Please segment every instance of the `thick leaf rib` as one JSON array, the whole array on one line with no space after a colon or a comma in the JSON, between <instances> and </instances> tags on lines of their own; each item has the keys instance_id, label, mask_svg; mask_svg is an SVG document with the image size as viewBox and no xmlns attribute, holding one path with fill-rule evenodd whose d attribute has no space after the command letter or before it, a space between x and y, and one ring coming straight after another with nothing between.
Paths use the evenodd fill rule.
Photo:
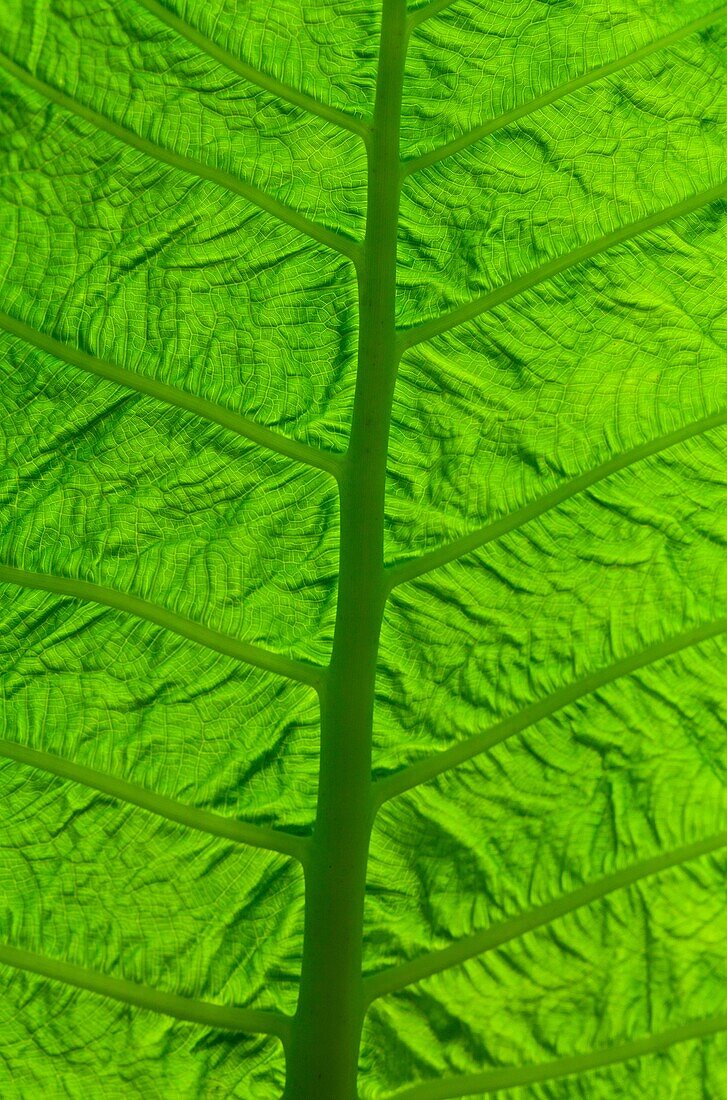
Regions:
<instances>
[{"instance_id":1,"label":"thick leaf rib","mask_svg":"<svg viewBox=\"0 0 727 1100\"><path fill-rule=\"evenodd\" d=\"M365 979L364 984L368 1003L453 967L556 920L565 915L641 880L719 850L727 845L727 830L693 843L669 850L658 855L632 864L515 917L463 938L443 949L430 952L407 963L378 972Z\"/></svg>"},{"instance_id":2,"label":"thick leaf rib","mask_svg":"<svg viewBox=\"0 0 727 1100\"><path fill-rule=\"evenodd\" d=\"M404 162L403 171L407 175L435 164L471 146L484 137L506 127L514 122L527 117L578 90L635 64L654 53L667 48L727 18L727 5L723 5L713 11L692 21L678 29L653 41L622 57L588 71L476 127L445 144L417 157L408 159Z\"/></svg>"},{"instance_id":3,"label":"thick leaf rib","mask_svg":"<svg viewBox=\"0 0 727 1100\"><path fill-rule=\"evenodd\" d=\"M447 332L473 319L592 257L653 230L721 199L727 198L727 182L715 186L590 241L465 304L439 316L400 331L400 346L402 351Z\"/></svg>"},{"instance_id":4,"label":"thick leaf rib","mask_svg":"<svg viewBox=\"0 0 727 1100\"><path fill-rule=\"evenodd\" d=\"M433 570L459 559L492 541L519 528L615 473L647 458L727 423L727 411L721 411L645 442L618 455L572 479L550 492L498 520L450 542L428 553L397 566L389 567L389 590L401 584L429 573Z\"/></svg>"},{"instance_id":5,"label":"thick leaf rib","mask_svg":"<svg viewBox=\"0 0 727 1100\"><path fill-rule=\"evenodd\" d=\"M244 642L135 596L86 581L31 572L7 565L0 565L0 581L23 587L41 590L83 601L96 603L122 611L153 623L209 649L231 657L241 662L318 689L322 682L325 671L322 667L297 661Z\"/></svg>"},{"instance_id":6,"label":"thick leaf rib","mask_svg":"<svg viewBox=\"0 0 727 1100\"><path fill-rule=\"evenodd\" d=\"M424 759L375 783L376 801L378 805L406 791L429 781L517 734L575 701L596 691L615 680L628 675L684 649L718 636L727 631L727 616L663 640L565 686L497 723L482 733L466 739L451 748Z\"/></svg>"},{"instance_id":7,"label":"thick leaf rib","mask_svg":"<svg viewBox=\"0 0 727 1100\"><path fill-rule=\"evenodd\" d=\"M336 455L287 438L272 430L226 408L175 387L145 376L61 342L0 311L0 327L31 345L49 353L68 364L168 405L183 409L223 427L268 449L308 466L318 468L338 478L342 460Z\"/></svg>"},{"instance_id":8,"label":"thick leaf rib","mask_svg":"<svg viewBox=\"0 0 727 1100\"><path fill-rule=\"evenodd\" d=\"M158 816L207 834L226 838L249 846L278 852L304 862L307 850L306 839L277 830L248 824L188 805L148 789L143 786L57 756L43 750L39 750L5 739L0 739L0 756L99 791L123 803L137 806Z\"/></svg>"},{"instance_id":9,"label":"thick leaf rib","mask_svg":"<svg viewBox=\"0 0 727 1100\"><path fill-rule=\"evenodd\" d=\"M138 4L182 36L215 61L220 63L241 77L289 104L296 106L341 128L368 139L370 126L366 121L331 106L250 66L215 43L190 24L156 0L137 0Z\"/></svg>"},{"instance_id":10,"label":"thick leaf rib","mask_svg":"<svg viewBox=\"0 0 727 1100\"><path fill-rule=\"evenodd\" d=\"M278 1013L223 1005L156 990L131 981L111 977L95 971L10 945L0 945L0 963L154 1012L210 1027L231 1031L270 1034L287 1043L290 1027L290 1018Z\"/></svg>"},{"instance_id":11,"label":"thick leaf rib","mask_svg":"<svg viewBox=\"0 0 727 1100\"><path fill-rule=\"evenodd\" d=\"M296 1021L287 1068L284 1100L353 1100L357 1095L360 1036L363 1022L362 959L364 940L364 911L371 818L371 780L373 715L381 617L384 609L383 562L385 491L389 430L398 362L395 323L399 197L399 146L407 35L405 0L386 0L382 9L380 46L371 141L368 148L368 199L363 260L357 272L359 297L359 330L356 384L345 475L340 484L340 561L336 621L329 676L321 700L321 743L318 796L311 854L306 875L306 910L303 956Z\"/></svg>"},{"instance_id":12,"label":"thick leaf rib","mask_svg":"<svg viewBox=\"0 0 727 1100\"><path fill-rule=\"evenodd\" d=\"M50 677L42 654L30 653L12 693L13 732L0 740L22 848L6 847L5 882L13 881L4 940L16 942L14 909L48 925L36 951L0 942L0 964L47 978L57 1035L65 1028L84 1055L61 1065L70 1090L86 1095L102 1078L141 1095L213 1091L273 1096L285 1077L283 1100L355 1100L360 1091L394 1100L447 1100L572 1078L727 1031L710 994L717 982L703 908L727 835L704 815L719 781L710 764L715 671L706 665L727 618L697 624L714 593L715 536L696 510L714 500L710 441L689 446L689 468L668 465L675 484L668 531L645 524L631 546L586 525L577 497L621 470L727 424L718 393L712 278L719 244L679 250L679 230L648 233L727 198L719 176L720 112L694 50L671 50L658 80L639 84L662 60L636 65L727 18L727 3L637 48L659 0L626 0L603 56L590 0L575 22L565 3L469 5L462 24L449 0L387 0L378 6L256 2L245 13L245 61L217 43L217 22L200 1L138 0L124 13L107 4L72 21L41 3L0 62L10 81L10 115L28 126L53 171L34 173L6 200L11 297L68 308L67 324L50 326L74 347L1 312L0 329L42 352L45 367L73 366L132 393L192 414L337 480L338 505L253 469L257 448L242 446L243 477L184 432L163 486L155 483L157 431L120 433L74 452L70 483L55 454L45 486L45 459L68 408L52 387L18 400L28 507L8 514L17 546L54 544L52 569L76 573L64 556L80 526L100 546L110 529L125 561L141 547L135 589L162 600L152 570L174 571L193 553L195 583L247 601L267 643L286 652L285 623L309 623L312 646L331 650L326 668L247 643L140 597L99 584L0 564L0 583L116 609L211 650L192 693L185 647L173 646L160 669L144 628L135 639L133 678L106 668L82 645L58 639ZM325 453L162 381L90 353L102 301L110 334L149 333L198 365L251 347L260 369L244 379L271 425L310 417L325 441L349 427L346 454ZM176 957L187 990L195 972L209 975L208 996L269 974L272 1012L219 1004L147 986L48 956L95 961L67 944L82 905L87 941L123 964L140 926L155 970ZM54 821L52 837L34 828L34 795L16 781L23 766L80 786L117 823L128 805L170 822L160 862L89 814ZM609 729L623 729L630 763L612 775L588 745L567 744L572 769L538 768L537 745L547 718L601 691ZM487 863L530 908L461 938L451 898L477 900L478 785L488 828L507 822L518 859L488 851ZM572 539L526 540L473 588L455 593L437 570L571 501ZM468 403L483 333L460 331L450 387L435 348L424 385L414 376L425 349L412 355L396 392L402 355L530 291L527 314L504 308L477 410ZM86 728L124 744L164 745L163 760L142 752L130 781L44 750L47 714L71 731ZM260 762L248 797L284 823L309 837L243 823L157 793L159 769L179 771L178 793L204 784L200 804L217 805L239 776L240 750ZM497 510L485 509L476 530L406 561L484 462ZM485 758L463 804L432 807L419 787L534 726L529 760ZM102 1018L115 1001L212 1029L163 1048L138 1027L130 1055ZM281 543L290 584L281 586L266 554L236 565L238 537L218 539L221 510L207 523L207 502L234 499L236 520ZM466 176L457 195L435 169L419 189L405 179L532 115L503 135L486 181ZM600 900L618 891L644 913L624 930L644 950L610 981L611 943L599 933ZM40 1092L57 1070L42 1042L43 1009L25 1005L20 980L20 1018L3 1054L9 1080L31 1026L40 1034L28 1078ZM467 997L470 968L366 1010L374 1002L544 927L500 968ZM695 888L674 929L641 882L701 859ZM367 153L367 180L339 188L319 166L316 133L325 146ZM502 516L521 454L518 421L548 478ZM618 259L677 243L650 286L625 287ZM599 129L588 114L597 93L573 94L628 69L632 78ZM299 860L304 881L285 858L223 861L190 830ZM678 727L703 704L702 754L682 793L667 783L697 746ZM406 924L408 942L426 944L435 925L448 945L389 968L390 942ZM476 642L483 601L493 611L487 678L457 656ZM240 197L203 239L185 229L222 189ZM503 62L484 98L475 90L492 57L467 41L478 32L503 43ZM137 491L98 497L105 470L125 465L140 472ZM335 83L343 106L370 99L375 17L380 27L374 108L354 115L327 103ZM411 733L423 716L450 748L411 755ZM81 74L109 64L102 100L65 77L78 61ZM529 101L485 120L486 99L509 106L512 85L528 66ZM690 818L678 847L656 853L664 814ZM482 226L506 285L482 292ZM100 997L75 1035L78 1018L58 982ZM293 141L297 161L312 149L311 180L279 180ZM274 1062L239 1043L245 1031L279 1038ZM680 992L678 1014L651 1022L660 988ZM254 152L254 171L225 159L236 131ZM599 455L585 459L579 426L605 424ZM569 863L601 877L555 882L567 832ZM220 676L219 653L274 676ZM325 248L341 256L334 279L308 278ZM173 520L202 501L193 548ZM436 131L403 160L400 137L433 122ZM633 652L622 658L621 627L643 612ZM294 541L314 527L322 550L298 559ZM638 671L670 658L663 692ZM272 231L305 246L279 259L267 236ZM687 1088L712 1087L708 1048ZM192 120L182 111L191 64L199 94ZM320 211L324 195L347 223L365 218L365 236ZM149 192L125 169L157 163ZM638 740L664 717L674 723L654 746ZM238 970L244 938L259 955L249 976ZM127 99L141 54L146 97ZM545 455L537 429L543 414L558 454ZM331 580L331 531L338 517L339 569ZM598 1012L582 1036L571 1005ZM163 185L183 179L186 194L176 206ZM554 828L534 828L541 794ZM571 664L559 643L578 621ZM273 134L258 129L257 106L275 118ZM534 865L544 885L536 900L526 885ZM146 125L171 95L181 108ZM670 205L606 233L611 226L668 201ZM514 710L496 709L503 677ZM526 975L514 955L539 949ZM424 883L427 907L401 883ZM81 134L81 162L63 139ZM387 478L400 478L396 500L387 501ZM381 805L408 791L393 817ZM99 476L78 476L88 453ZM53 842L73 845L72 869ZM316 691L286 691L274 675ZM620 866L625 835L636 862ZM550 233L571 210L566 238ZM433 1079L413 1084L417 1061ZM673 655L711 641L682 663ZM122 152L121 174L103 171ZM156 260L171 239L175 256ZM602 654L610 624L614 649Z\"/></svg>"},{"instance_id":13,"label":"thick leaf rib","mask_svg":"<svg viewBox=\"0 0 727 1100\"><path fill-rule=\"evenodd\" d=\"M359 258L360 246L355 240L313 221L254 186L241 180L229 172L173 151L147 139L120 125L19 66L0 51L0 66L11 75L59 107L88 121L101 130L150 157L192 176L207 180L241 196L262 210L306 236L345 256L355 263Z\"/></svg>"},{"instance_id":14,"label":"thick leaf rib","mask_svg":"<svg viewBox=\"0 0 727 1100\"><path fill-rule=\"evenodd\" d=\"M663 1051L676 1044L704 1038L727 1030L727 1014L710 1018L692 1021L675 1028L624 1043L535 1065L497 1069L484 1073L426 1082L409 1089L401 1090L391 1096L388 1100L456 1100L461 1097L493 1093L503 1090L545 1082L583 1073Z\"/></svg>"}]
</instances>

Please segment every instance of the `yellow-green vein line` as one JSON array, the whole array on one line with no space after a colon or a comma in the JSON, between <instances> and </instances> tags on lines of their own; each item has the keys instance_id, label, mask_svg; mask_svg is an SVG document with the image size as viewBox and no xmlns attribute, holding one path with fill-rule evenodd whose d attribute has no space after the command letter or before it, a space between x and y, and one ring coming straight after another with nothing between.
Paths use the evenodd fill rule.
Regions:
<instances>
[{"instance_id":1,"label":"yellow-green vein line","mask_svg":"<svg viewBox=\"0 0 727 1100\"><path fill-rule=\"evenodd\" d=\"M500 1068L476 1074L425 1082L390 1095L386 1100L450 1100L545 1082L587 1072L663 1051L676 1044L704 1038L727 1030L727 1014L705 1019L695 1020L659 1033L623 1043L538 1064Z\"/></svg>"},{"instance_id":2,"label":"yellow-green vein line","mask_svg":"<svg viewBox=\"0 0 727 1100\"><path fill-rule=\"evenodd\" d=\"M458 0L430 0L430 3L424 5L410 12L407 21L407 27L409 32L413 31L419 25L427 20L432 18L439 14L447 8L451 7Z\"/></svg>"},{"instance_id":3,"label":"yellow-green vein line","mask_svg":"<svg viewBox=\"0 0 727 1100\"><path fill-rule=\"evenodd\" d=\"M169 405L183 409L223 427L268 449L306 465L317 468L338 478L343 459L332 453L328 453L287 438L278 433L224 407L175 387L142 375L61 342L0 311L0 327L30 344L77 368Z\"/></svg>"},{"instance_id":4,"label":"yellow-green vein line","mask_svg":"<svg viewBox=\"0 0 727 1100\"><path fill-rule=\"evenodd\" d=\"M27 71L0 52L0 65L11 75L56 105L88 121L98 128L148 156L190 175L207 180L240 195L278 220L357 263L361 248L357 241L313 221L254 186L223 170L165 148L116 123Z\"/></svg>"},{"instance_id":5,"label":"yellow-green vein line","mask_svg":"<svg viewBox=\"0 0 727 1100\"><path fill-rule=\"evenodd\" d=\"M407 963L375 973L364 980L365 995L368 1002L440 973L558 919L563 916L650 876L699 858L727 846L727 831L632 864L513 918L466 937L443 949L429 952Z\"/></svg>"},{"instance_id":6,"label":"yellow-green vein line","mask_svg":"<svg viewBox=\"0 0 727 1100\"><path fill-rule=\"evenodd\" d=\"M722 183L586 243L558 257L496 289L452 311L400 331L399 341L401 351L442 334L475 318L574 266L598 254L690 213L713 202L727 197L727 184Z\"/></svg>"},{"instance_id":7,"label":"yellow-green vein line","mask_svg":"<svg viewBox=\"0 0 727 1100\"><path fill-rule=\"evenodd\" d=\"M496 539L521 527L613 474L638 462L696 436L727 423L727 411L720 411L648 441L622 453L570 480L519 509L495 521L419 557L388 569L388 591L399 585L412 580L460 558Z\"/></svg>"},{"instance_id":8,"label":"yellow-green vein line","mask_svg":"<svg viewBox=\"0 0 727 1100\"><path fill-rule=\"evenodd\" d=\"M7 565L0 565L0 582L55 593L66 597L107 606L148 621L209 649L233 658L241 662L320 689L325 670L322 667L297 661L226 635L131 594L81 580L28 571Z\"/></svg>"},{"instance_id":9,"label":"yellow-green vein line","mask_svg":"<svg viewBox=\"0 0 727 1100\"><path fill-rule=\"evenodd\" d=\"M374 783L374 802L378 805L406 791L429 781L530 727L574 702L619 679L678 652L724 633L727 629L727 616L704 624L675 636L670 637L571 683L493 725L481 733L468 738L449 749L439 752Z\"/></svg>"},{"instance_id":10,"label":"yellow-green vein line","mask_svg":"<svg viewBox=\"0 0 727 1100\"><path fill-rule=\"evenodd\" d=\"M408 175L437 163L467 148L481 139L517 121L526 117L588 85L635 64L654 53L667 48L727 17L727 5L722 5L717 9L698 18L670 33L643 45L629 54L588 71L482 124L453 140L417 157L406 160L403 165L404 174Z\"/></svg>"},{"instance_id":11,"label":"yellow-green vein line","mask_svg":"<svg viewBox=\"0 0 727 1100\"><path fill-rule=\"evenodd\" d=\"M217 44L157 0L136 0L140 5L206 54L244 79L286 102L366 139L370 128L366 121L320 101L304 92L286 84L246 63Z\"/></svg>"},{"instance_id":12,"label":"yellow-green vein line","mask_svg":"<svg viewBox=\"0 0 727 1100\"><path fill-rule=\"evenodd\" d=\"M215 813L190 806L148 789L140 785L54 755L44 750L39 750L5 739L0 739L0 756L91 788L125 803L137 806L151 813L192 829L254 847L278 852L304 862L307 845L306 839L273 829L244 823Z\"/></svg>"},{"instance_id":13,"label":"yellow-green vein line","mask_svg":"<svg viewBox=\"0 0 727 1100\"><path fill-rule=\"evenodd\" d=\"M153 989L132 981L116 978L73 964L9 945L0 945L0 963L147 1010L209 1027L240 1032L271 1034L286 1044L290 1029L290 1018L279 1013L227 1006Z\"/></svg>"}]
</instances>

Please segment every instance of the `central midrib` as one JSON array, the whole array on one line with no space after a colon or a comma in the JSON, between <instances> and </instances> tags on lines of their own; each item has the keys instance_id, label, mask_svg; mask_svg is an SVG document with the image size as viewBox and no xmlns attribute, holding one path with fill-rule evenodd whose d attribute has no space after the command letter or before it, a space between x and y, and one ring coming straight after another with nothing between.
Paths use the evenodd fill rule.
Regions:
<instances>
[{"instance_id":1,"label":"central midrib","mask_svg":"<svg viewBox=\"0 0 727 1100\"><path fill-rule=\"evenodd\" d=\"M396 259L401 171L399 137L407 31L406 0L384 0L374 116L368 147L368 204L365 243L357 269L359 296L359 339L357 379L349 447L340 481L340 549L337 615L331 662L321 689L321 747L317 815L306 868L305 934L298 1005L287 1052L285 1100L356 1100L358 1054L365 1003L362 975L363 916L368 849L374 806L371 773L372 725L380 627L387 590L383 556L385 486L390 418L399 353L396 330Z\"/></svg>"}]
</instances>

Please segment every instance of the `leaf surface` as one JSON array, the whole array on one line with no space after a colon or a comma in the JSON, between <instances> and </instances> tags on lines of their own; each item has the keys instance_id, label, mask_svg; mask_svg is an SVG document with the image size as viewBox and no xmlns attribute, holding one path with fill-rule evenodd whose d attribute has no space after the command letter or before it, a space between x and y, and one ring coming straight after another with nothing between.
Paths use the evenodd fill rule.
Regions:
<instances>
[{"instance_id":1,"label":"leaf surface","mask_svg":"<svg viewBox=\"0 0 727 1100\"><path fill-rule=\"evenodd\" d=\"M712 1L456 0L403 9L402 0L297 2L0 0L0 358L2 377L0 782L6 817L0 859L1 1094L8 1097L238 1097L243 1100L418 1100L498 1094L517 1100L718 1097L726 1088L724 633L725 260L727 8Z\"/></svg>"}]
</instances>

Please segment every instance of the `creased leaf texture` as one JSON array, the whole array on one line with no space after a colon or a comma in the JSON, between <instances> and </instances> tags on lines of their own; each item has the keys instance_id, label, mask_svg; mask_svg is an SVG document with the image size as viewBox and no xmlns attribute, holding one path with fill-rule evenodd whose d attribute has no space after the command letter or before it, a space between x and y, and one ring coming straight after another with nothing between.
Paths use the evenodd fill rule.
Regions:
<instances>
[{"instance_id":1,"label":"creased leaf texture","mask_svg":"<svg viewBox=\"0 0 727 1100\"><path fill-rule=\"evenodd\" d=\"M360 1052L359 1100L502 1096L509 1100L714 1100L727 1095L727 1045L715 1024L727 1014L725 664L724 448L727 437L727 7L712 0L437 0L412 11L402 98L396 321L401 354L392 406L383 543L388 590L378 654L373 726L373 790L381 797L370 840L362 957L368 1000ZM375 102L382 0L0 0L0 803L0 1099L275 1100L285 1088L284 1030L296 1009L304 943L303 849L316 817L320 740L319 688L333 648L340 560L338 475L354 412L362 280L361 247L380 181L368 179L365 141Z\"/></svg>"}]
</instances>

